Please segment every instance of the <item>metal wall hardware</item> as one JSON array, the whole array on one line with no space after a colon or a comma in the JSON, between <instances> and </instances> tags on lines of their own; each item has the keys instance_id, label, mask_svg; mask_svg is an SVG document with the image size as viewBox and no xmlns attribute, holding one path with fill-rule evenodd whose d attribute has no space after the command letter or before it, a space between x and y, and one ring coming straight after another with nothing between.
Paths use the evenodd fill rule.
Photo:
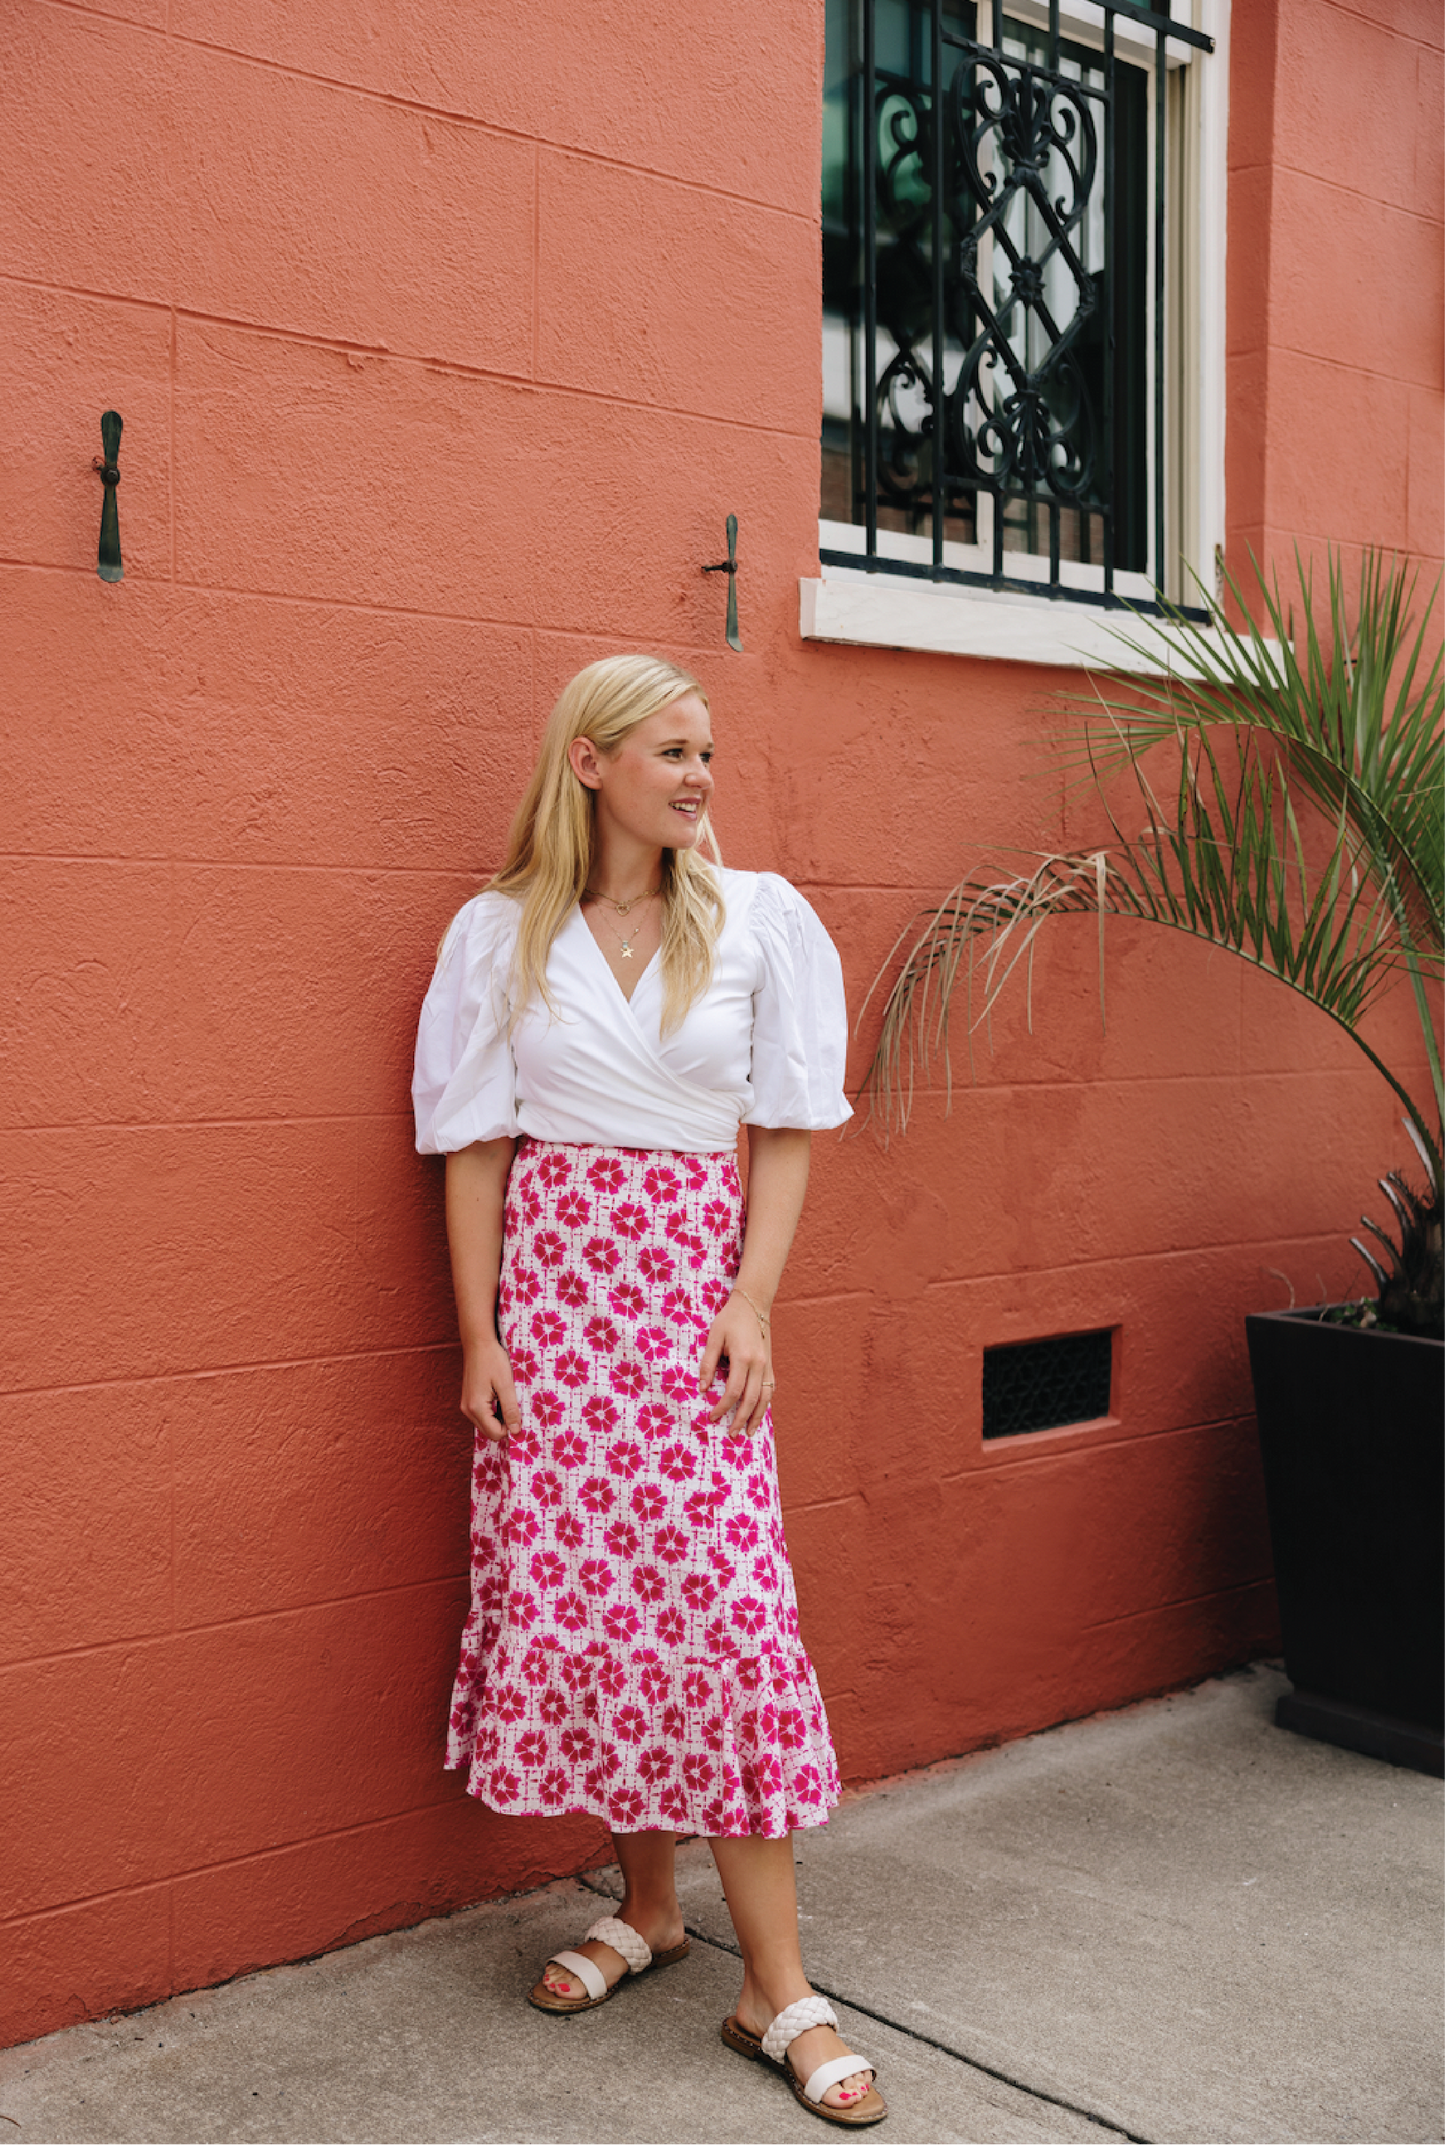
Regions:
<instances>
[{"instance_id":1,"label":"metal wall hardware","mask_svg":"<svg viewBox=\"0 0 1445 2145\"><path fill-rule=\"evenodd\" d=\"M726 644L735 652L744 653L739 634L736 583L738 568L736 556L737 516L731 513L726 518L726 532L729 558L725 561L703 567L703 573L725 572L729 577L726 616Z\"/></svg>"},{"instance_id":2,"label":"metal wall hardware","mask_svg":"<svg viewBox=\"0 0 1445 2145\"><path fill-rule=\"evenodd\" d=\"M119 535L116 491L120 478L118 454L123 424L122 416L112 409L102 413L101 426L104 456L93 458L92 467L102 478L104 490L98 548L98 576L106 582L118 582L124 578Z\"/></svg>"}]
</instances>

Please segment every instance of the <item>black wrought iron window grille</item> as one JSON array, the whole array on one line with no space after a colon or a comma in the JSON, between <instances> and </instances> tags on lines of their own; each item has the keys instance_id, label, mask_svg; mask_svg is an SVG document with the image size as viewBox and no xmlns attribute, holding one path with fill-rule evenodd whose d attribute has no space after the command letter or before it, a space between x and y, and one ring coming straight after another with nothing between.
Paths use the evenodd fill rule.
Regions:
<instances>
[{"instance_id":1,"label":"black wrought iron window grille","mask_svg":"<svg viewBox=\"0 0 1445 2145\"><path fill-rule=\"evenodd\" d=\"M1125 574L1128 600L1148 609L1147 588L1167 583L1166 458L1170 393L1167 306L1170 51L1212 52L1207 35L1135 0L1065 0L977 0L828 0L828 66L824 126L824 395L822 519L861 530L861 547L821 550L822 563L1116 605Z\"/></svg>"}]
</instances>

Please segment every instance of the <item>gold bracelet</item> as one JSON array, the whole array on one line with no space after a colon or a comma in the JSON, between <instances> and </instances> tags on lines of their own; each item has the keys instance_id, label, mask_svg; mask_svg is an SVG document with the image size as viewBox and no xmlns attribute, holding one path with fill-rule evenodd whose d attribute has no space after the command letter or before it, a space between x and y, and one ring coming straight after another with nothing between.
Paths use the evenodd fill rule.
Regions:
<instances>
[{"instance_id":1,"label":"gold bracelet","mask_svg":"<svg viewBox=\"0 0 1445 2145\"><path fill-rule=\"evenodd\" d=\"M752 1308L759 1321L760 1327L765 1338L768 1332L769 1320L764 1315L749 1294L735 1283L731 1292L742 1297L745 1302Z\"/></svg>"}]
</instances>

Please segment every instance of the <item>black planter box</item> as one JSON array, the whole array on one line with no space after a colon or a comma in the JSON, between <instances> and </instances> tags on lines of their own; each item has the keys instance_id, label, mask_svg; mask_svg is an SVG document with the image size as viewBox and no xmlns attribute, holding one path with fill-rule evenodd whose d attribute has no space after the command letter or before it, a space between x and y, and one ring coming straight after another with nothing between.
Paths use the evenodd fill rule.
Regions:
<instances>
[{"instance_id":1,"label":"black planter box","mask_svg":"<svg viewBox=\"0 0 1445 2145\"><path fill-rule=\"evenodd\" d=\"M1441 1772L1445 1706L1445 1343L1322 1323L1318 1310L1257 1314L1246 1319L1287 1669L1296 1691L1279 1702L1281 1725L1425 1771Z\"/></svg>"}]
</instances>

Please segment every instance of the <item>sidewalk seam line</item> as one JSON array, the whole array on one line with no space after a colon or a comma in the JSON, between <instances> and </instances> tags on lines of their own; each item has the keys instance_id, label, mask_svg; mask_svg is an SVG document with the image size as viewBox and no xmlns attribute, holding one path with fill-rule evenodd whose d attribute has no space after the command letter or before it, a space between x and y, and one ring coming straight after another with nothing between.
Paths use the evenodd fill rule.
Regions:
<instances>
[{"instance_id":1,"label":"sidewalk seam line","mask_svg":"<svg viewBox=\"0 0 1445 2145\"><path fill-rule=\"evenodd\" d=\"M1152 2145L1152 2141L1120 2127L1094 2111L1041 2088L1030 2085L911 2026L903 2024L814 1979L810 1985L819 1994L932 2049L1035 2100L1079 2116L1114 2137L1125 2139L1129 2145ZM684 1924L688 1937L741 1961L741 1952L692 1924ZM616 1894L591 1880L589 1873L581 1873L573 1881L616 1905Z\"/></svg>"}]
</instances>

